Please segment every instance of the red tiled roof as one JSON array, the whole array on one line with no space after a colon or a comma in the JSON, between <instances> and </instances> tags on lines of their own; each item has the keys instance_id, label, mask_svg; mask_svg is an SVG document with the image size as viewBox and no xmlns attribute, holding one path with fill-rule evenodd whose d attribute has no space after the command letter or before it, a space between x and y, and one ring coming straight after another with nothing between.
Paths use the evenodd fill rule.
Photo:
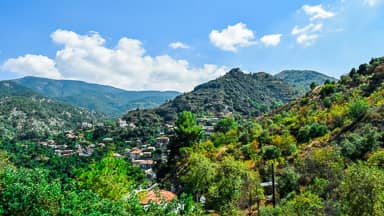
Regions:
<instances>
[{"instance_id":1,"label":"red tiled roof","mask_svg":"<svg viewBox=\"0 0 384 216\"><path fill-rule=\"evenodd\" d=\"M140 204L145 205L149 203L150 202L158 203L164 201L170 201L176 198L176 195L170 191L162 190L156 191L153 190L146 192L145 197L140 200Z\"/></svg>"}]
</instances>

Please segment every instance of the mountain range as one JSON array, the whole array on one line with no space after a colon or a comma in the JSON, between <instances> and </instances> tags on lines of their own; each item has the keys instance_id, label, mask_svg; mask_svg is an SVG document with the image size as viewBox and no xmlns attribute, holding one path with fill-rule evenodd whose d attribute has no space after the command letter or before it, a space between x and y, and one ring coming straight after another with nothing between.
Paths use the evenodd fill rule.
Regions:
<instances>
[{"instance_id":1,"label":"mountain range","mask_svg":"<svg viewBox=\"0 0 384 216\"><path fill-rule=\"evenodd\" d=\"M89 83L81 81L67 80L54 80L45 78L33 77L25 77L20 79L12 80L22 86L30 89L44 96L56 99L56 100L105 114L111 117L116 117L130 110L140 108L140 109L156 107L173 98L181 93L174 91L128 91L108 86Z\"/></svg>"}]
</instances>

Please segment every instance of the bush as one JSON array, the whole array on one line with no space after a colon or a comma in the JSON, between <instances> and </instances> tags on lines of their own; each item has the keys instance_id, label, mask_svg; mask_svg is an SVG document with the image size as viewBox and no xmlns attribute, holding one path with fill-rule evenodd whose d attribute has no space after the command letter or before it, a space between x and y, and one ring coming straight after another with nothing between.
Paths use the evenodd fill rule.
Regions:
<instances>
[{"instance_id":1,"label":"bush","mask_svg":"<svg viewBox=\"0 0 384 216\"><path fill-rule=\"evenodd\" d=\"M266 146L262 148L262 151L263 159L268 160L276 159L280 157L281 155L281 153L280 148L279 150L276 146L270 145L272 146Z\"/></svg>"},{"instance_id":2,"label":"bush","mask_svg":"<svg viewBox=\"0 0 384 216\"><path fill-rule=\"evenodd\" d=\"M277 188L281 198L283 198L287 196L290 192L295 191L297 187L297 183L298 177L296 173L295 173L293 169L285 169L279 178L278 177L277 184L278 182Z\"/></svg>"},{"instance_id":3,"label":"bush","mask_svg":"<svg viewBox=\"0 0 384 216\"><path fill-rule=\"evenodd\" d=\"M380 135L377 130L379 130L378 129L369 124L366 124L361 130L356 132L357 133L350 133L345 135L340 143L341 149L341 151L343 155L352 159L359 159L363 158L366 153L375 151L378 148L379 144Z\"/></svg>"},{"instance_id":4,"label":"bush","mask_svg":"<svg viewBox=\"0 0 384 216\"><path fill-rule=\"evenodd\" d=\"M332 83L328 83L326 84L321 88L320 93L321 97L323 98L335 92L336 92L336 84Z\"/></svg>"},{"instance_id":5,"label":"bush","mask_svg":"<svg viewBox=\"0 0 384 216\"><path fill-rule=\"evenodd\" d=\"M328 129L326 125L322 123L313 123L310 125L309 132L309 136L312 138L320 137L324 135L328 132Z\"/></svg>"},{"instance_id":6,"label":"bush","mask_svg":"<svg viewBox=\"0 0 384 216\"><path fill-rule=\"evenodd\" d=\"M310 128L308 126L304 126L299 129L297 137L297 141L300 143L304 143L309 141L311 137L310 138L309 132L310 134Z\"/></svg>"},{"instance_id":7,"label":"bush","mask_svg":"<svg viewBox=\"0 0 384 216\"><path fill-rule=\"evenodd\" d=\"M370 106L366 100L364 99L359 99L350 103L348 107L348 111L347 111L349 116L353 119L358 119L364 116L368 111L370 107Z\"/></svg>"}]
</instances>

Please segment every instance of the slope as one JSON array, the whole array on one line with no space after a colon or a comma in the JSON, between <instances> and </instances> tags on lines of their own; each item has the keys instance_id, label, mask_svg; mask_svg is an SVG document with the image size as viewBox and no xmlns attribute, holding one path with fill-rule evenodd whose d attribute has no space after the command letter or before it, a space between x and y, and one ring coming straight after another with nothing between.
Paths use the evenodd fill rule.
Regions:
<instances>
[{"instance_id":1,"label":"slope","mask_svg":"<svg viewBox=\"0 0 384 216\"><path fill-rule=\"evenodd\" d=\"M303 91L308 91L310 88L311 83L315 83L318 85L322 85L327 80L332 81L336 81L336 79L334 78L318 72L309 70L285 70L275 75L275 77L283 80L286 82L296 86L302 90Z\"/></svg>"},{"instance_id":2,"label":"slope","mask_svg":"<svg viewBox=\"0 0 384 216\"><path fill-rule=\"evenodd\" d=\"M19 85L11 81L2 81L0 84L0 136L5 137L12 138L16 137L21 139L34 138L45 136L77 127L83 122L93 122L97 119L102 119L103 115L80 108L74 107L68 104L62 103L50 98L45 97L33 92L32 90Z\"/></svg>"},{"instance_id":3,"label":"slope","mask_svg":"<svg viewBox=\"0 0 384 216\"><path fill-rule=\"evenodd\" d=\"M54 80L45 78L31 77L24 77L24 78L13 80L17 83L23 86L31 89L45 96L77 106L104 113L110 116L117 116L130 110L138 108L151 108L156 107L180 94L180 93L173 91L128 91L108 86L88 83L82 81L64 80Z\"/></svg>"},{"instance_id":4,"label":"slope","mask_svg":"<svg viewBox=\"0 0 384 216\"><path fill-rule=\"evenodd\" d=\"M298 91L291 85L266 73L261 72L259 73L248 74L243 72L240 69L236 68L231 70L223 76L198 86L192 91L179 96L155 109L146 111L155 113L167 121L173 121L177 113L184 111L189 111L200 114L219 116L227 112L231 112L244 116L257 116L262 114L286 103L298 96ZM132 116L137 115L138 111L129 113L124 117L132 121Z\"/></svg>"}]
</instances>

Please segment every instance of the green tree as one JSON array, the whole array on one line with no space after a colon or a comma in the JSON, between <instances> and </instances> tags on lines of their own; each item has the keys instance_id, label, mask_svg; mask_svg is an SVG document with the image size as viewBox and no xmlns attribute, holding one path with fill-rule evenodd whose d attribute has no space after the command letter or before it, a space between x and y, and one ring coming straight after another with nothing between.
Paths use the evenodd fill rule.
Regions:
<instances>
[{"instance_id":1,"label":"green tree","mask_svg":"<svg viewBox=\"0 0 384 216\"><path fill-rule=\"evenodd\" d=\"M236 121L232 118L224 118L220 120L219 120L215 126L214 128L215 132L220 132L225 134L226 133L230 130L233 129L237 129L238 127L238 125Z\"/></svg>"},{"instance_id":2,"label":"green tree","mask_svg":"<svg viewBox=\"0 0 384 216\"><path fill-rule=\"evenodd\" d=\"M203 133L202 127L197 124L196 117L193 113L187 111L183 111L183 112L179 114L177 119L176 121L176 125L175 132L177 137L177 141L181 143L183 147L188 147L197 142L198 142L201 137L202 137Z\"/></svg>"},{"instance_id":3,"label":"green tree","mask_svg":"<svg viewBox=\"0 0 384 216\"><path fill-rule=\"evenodd\" d=\"M346 171L346 174L341 184L339 189L341 200L344 210L347 215L356 216L377 216L381 215L384 211L384 171L375 167L370 167L362 163L352 164Z\"/></svg>"},{"instance_id":4,"label":"green tree","mask_svg":"<svg viewBox=\"0 0 384 216\"><path fill-rule=\"evenodd\" d=\"M364 116L368 111L370 107L370 106L366 100L364 99L357 99L357 100L350 102L348 106L348 111L347 111L349 115L352 119L358 119Z\"/></svg>"},{"instance_id":5,"label":"green tree","mask_svg":"<svg viewBox=\"0 0 384 216\"><path fill-rule=\"evenodd\" d=\"M209 188L214 184L218 169L218 165L212 162L202 154L195 153L190 156L188 165L186 173L180 178L185 187L186 192L191 193L195 195L195 200L199 200L201 196L207 193Z\"/></svg>"},{"instance_id":6,"label":"green tree","mask_svg":"<svg viewBox=\"0 0 384 216\"><path fill-rule=\"evenodd\" d=\"M309 192L299 195L295 196L295 198L291 200L289 200L285 203L283 203L281 207L282 209L283 215L296 216L319 216L324 215L323 210L323 206L324 204L322 199L316 195Z\"/></svg>"},{"instance_id":7,"label":"green tree","mask_svg":"<svg viewBox=\"0 0 384 216\"><path fill-rule=\"evenodd\" d=\"M119 200L131 190L135 185L138 181L142 179L144 175L140 169L131 165L127 162L120 158L113 157L112 153L111 153L99 162L95 162L89 165L87 169L80 173L79 178L79 184L83 187L94 191L103 197L109 198L113 200Z\"/></svg>"},{"instance_id":8,"label":"green tree","mask_svg":"<svg viewBox=\"0 0 384 216\"><path fill-rule=\"evenodd\" d=\"M286 169L284 169L282 173L279 177L277 181L278 185L277 188L281 198L282 198L286 197L289 193L296 190L298 185L297 186L298 176L291 167Z\"/></svg>"}]
</instances>

